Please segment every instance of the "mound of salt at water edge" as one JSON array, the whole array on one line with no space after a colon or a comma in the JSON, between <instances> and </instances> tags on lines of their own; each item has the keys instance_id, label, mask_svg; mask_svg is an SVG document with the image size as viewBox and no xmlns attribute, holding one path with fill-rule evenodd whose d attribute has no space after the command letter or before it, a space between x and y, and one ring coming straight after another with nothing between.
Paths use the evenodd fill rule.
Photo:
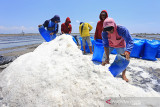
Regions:
<instances>
[{"instance_id":1,"label":"mound of salt at water edge","mask_svg":"<svg viewBox=\"0 0 160 107\"><path fill-rule=\"evenodd\" d=\"M45 42L41 44L38 48L36 48L34 52L31 52L21 56L17 59L8 67L0 74L0 87L2 87L2 92L3 98L2 103L8 106L13 107L48 107L59 106L63 107L66 106L73 107L71 106L78 107L83 107L104 106L105 101L103 100L107 97L160 97L160 94L152 90L148 92L146 92L141 88L133 86L127 83L122 80L114 78L107 69L107 67L103 67L99 65L94 65L90 58L81 54L83 53L78 49L71 36L67 35L61 35L54 40L50 42Z\"/></svg>"}]
</instances>

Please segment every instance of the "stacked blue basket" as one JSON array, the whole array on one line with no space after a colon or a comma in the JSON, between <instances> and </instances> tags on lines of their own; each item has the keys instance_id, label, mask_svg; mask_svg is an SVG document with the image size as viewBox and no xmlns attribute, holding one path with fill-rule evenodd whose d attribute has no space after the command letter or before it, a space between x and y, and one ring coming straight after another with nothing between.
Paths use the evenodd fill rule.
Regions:
<instances>
[{"instance_id":1,"label":"stacked blue basket","mask_svg":"<svg viewBox=\"0 0 160 107\"><path fill-rule=\"evenodd\" d=\"M160 44L160 42L157 40L146 40L143 53L142 52L142 56L143 54L142 59L150 60L154 60L153 61L157 60L156 57Z\"/></svg>"},{"instance_id":2,"label":"stacked blue basket","mask_svg":"<svg viewBox=\"0 0 160 107\"><path fill-rule=\"evenodd\" d=\"M134 45L130 55L131 57L140 58L140 56L143 51L144 45L146 40L144 39L134 39Z\"/></svg>"},{"instance_id":3,"label":"stacked blue basket","mask_svg":"<svg viewBox=\"0 0 160 107\"><path fill-rule=\"evenodd\" d=\"M132 50L130 56L136 58L141 58L146 60L150 60L154 61L158 59L155 58L160 58L160 41L156 40L139 39L138 39L134 39L134 45ZM103 52L104 54L104 48L102 42L103 41L99 39L95 41L94 50L92 59L93 61L97 61L102 62ZM116 50L114 50L113 49L112 54L116 54Z\"/></svg>"},{"instance_id":4,"label":"stacked blue basket","mask_svg":"<svg viewBox=\"0 0 160 107\"><path fill-rule=\"evenodd\" d=\"M94 43L94 50L92 60L95 61L102 62L103 52L104 54L104 48L102 42L102 40L100 39L96 39Z\"/></svg>"}]
</instances>

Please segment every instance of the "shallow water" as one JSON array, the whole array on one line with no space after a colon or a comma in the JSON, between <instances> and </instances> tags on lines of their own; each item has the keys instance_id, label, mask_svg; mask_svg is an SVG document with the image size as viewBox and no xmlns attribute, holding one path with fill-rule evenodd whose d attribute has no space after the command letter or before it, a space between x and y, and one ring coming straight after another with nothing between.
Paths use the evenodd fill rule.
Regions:
<instances>
[{"instance_id":1,"label":"shallow water","mask_svg":"<svg viewBox=\"0 0 160 107\"><path fill-rule=\"evenodd\" d=\"M19 48L7 50L0 51L0 55L3 54L12 52L17 51L22 51L26 49L25 47L23 48Z\"/></svg>"},{"instance_id":2,"label":"shallow water","mask_svg":"<svg viewBox=\"0 0 160 107\"><path fill-rule=\"evenodd\" d=\"M41 43L45 41L44 40L41 36L36 36L32 35L34 36L8 36L4 37L6 36L0 37L0 49L9 48L20 46L28 45Z\"/></svg>"}]
</instances>

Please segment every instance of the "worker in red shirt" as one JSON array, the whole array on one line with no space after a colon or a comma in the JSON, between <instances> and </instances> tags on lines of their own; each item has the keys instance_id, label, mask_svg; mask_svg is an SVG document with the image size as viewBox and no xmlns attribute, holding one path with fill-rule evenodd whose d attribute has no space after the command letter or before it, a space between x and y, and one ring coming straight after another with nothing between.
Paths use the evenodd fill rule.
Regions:
<instances>
[{"instance_id":1,"label":"worker in red shirt","mask_svg":"<svg viewBox=\"0 0 160 107\"><path fill-rule=\"evenodd\" d=\"M71 23L71 21L69 17L67 17L65 23L62 23L61 26L61 33L64 34L70 34L72 30L72 27L70 23Z\"/></svg>"},{"instance_id":2,"label":"worker in red shirt","mask_svg":"<svg viewBox=\"0 0 160 107\"><path fill-rule=\"evenodd\" d=\"M61 33L64 34L71 34L72 28L71 23L70 25L71 21L69 17L67 17L65 23L62 23L61 26ZM77 42L78 47L80 45L78 40L77 35L72 35L75 39Z\"/></svg>"},{"instance_id":3,"label":"worker in red shirt","mask_svg":"<svg viewBox=\"0 0 160 107\"><path fill-rule=\"evenodd\" d=\"M99 16L100 21L97 22L96 31L95 30L94 40L98 39L102 39L102 34L101 36L103 29L103 24L104 20L108 17L108 14L106 10L102 10Z\"/></svg>"}]
</instances>

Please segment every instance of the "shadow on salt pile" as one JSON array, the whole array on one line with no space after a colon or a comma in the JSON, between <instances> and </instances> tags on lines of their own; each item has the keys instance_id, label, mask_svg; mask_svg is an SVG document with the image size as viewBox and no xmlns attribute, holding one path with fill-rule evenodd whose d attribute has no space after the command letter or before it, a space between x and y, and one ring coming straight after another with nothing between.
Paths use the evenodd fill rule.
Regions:
<instances>
[{"instance_id":1,"label":"shadow on salt pile","mask_svg":"<svg viewBox=\"0 0 160 107\"><path fill-rule=\"evenodd\" d=\"M150 89L151 88L156 91L159 92L160 92L160 69L152 69L154 68L150 67L151 68L139 67L142 68L143 71L137 71L133 70L129 67L128 66L127 71L128 71L132 74L128 75L130 76L131 80L129 83L131 84L142 88L146 91ZM143 76L143 74L149 75L145 77L146 76Z\"/></svg>"}]
</instances>

